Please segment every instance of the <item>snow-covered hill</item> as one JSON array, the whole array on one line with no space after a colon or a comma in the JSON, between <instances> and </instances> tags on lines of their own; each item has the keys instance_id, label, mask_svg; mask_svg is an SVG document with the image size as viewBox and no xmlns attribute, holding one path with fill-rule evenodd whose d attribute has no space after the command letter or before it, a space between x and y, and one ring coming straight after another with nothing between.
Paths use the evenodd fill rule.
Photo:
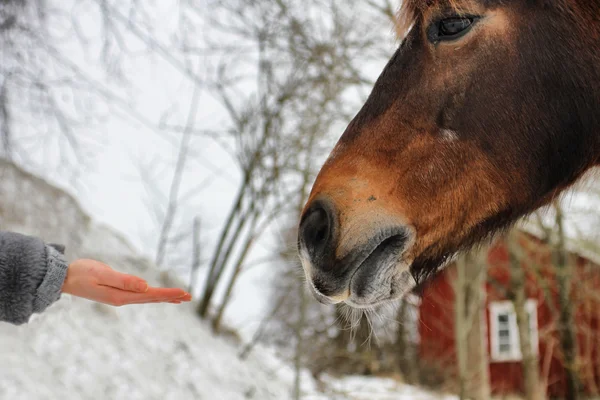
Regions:
<instances>
[{"instance_id":1,"label":"snow-covered hill","mask_svg":"<svg viewBox=\"0 0 600 400\"><path fill-rule=\"evenodd\" d=\"M214 337L206 326L194 315L192 305L146 305L115 308L101 305L77 298L63 299L45 314L33 319L28 325L18 327L0 324L0 399L249 399L286 399L289 394L289 385L278 377L277 372L261 362L259 354L254 354L245 362L238 361L235 345L221 338ZM102 254L102 258L121 270L138 274L155 284L159 283L159 276L146 261L129 256Z\"/></svg>"},{"instance_id":2,"label":"snow-covered hill","mask_svg":"<svg viewBox=\"0 0 600 400\"><path fill-rule=\"evenodd\" d=\"M190 305L147 305L116 308L105 307L80 299L63 299L47 314L34 319L29 325L16 327L0 323L0 398L5 399L132 400L169 399L185 400L190 399L233 400L243 399L274 400L290 399L293 376L292 369L280 361L267 349L256 349L244 362L238 358L239 346L225 338L213 336L208 327L196 318ZM411 387L398 384L392 380L355 378L328 381L328 394L318 393L309 375L304 374L305 399L315 400L338 399L398 399L432 400L438 398ZM105 259L127 271L136 272L156 283L150 265L133 258L106 255Z\"/></svg>"},{"instance_id":3,"label":"snow-covered hill","mask_svg":"<svg viewBox=\"0 0 600 400\"><path fill-rule=\"evenodd\" d=\"M281 361L269 349L257 348L243 361L238 358L239 344L230 339L214 336L209 328L194 315L193 304L158 304L130 306L115 308L68 296L64 296L44 314L33 317L29 324L17 327L0 322L0 399L22 400L80 400L95 399L194 400L199 399L222 400L254 399L261 400L283 400L291 398L293 369ZM40 236L47 240L67 244L69 257L87 257L99 259L119 270L141 276L154 285L182 285L174 277L158 271L148 260L138 256L130 244L120 235L108 227L97 224L83 212L73 197L40 179L6 162L0 162L0 228ZM369 379L358 377L325 380L324 393L316 391L316 385L308 373L304 373L303 398L311 400L342 399L396 400L413 399L431 400L441 398L409 386L399 384L390 379Z\"/></svg>"}]
</instances>

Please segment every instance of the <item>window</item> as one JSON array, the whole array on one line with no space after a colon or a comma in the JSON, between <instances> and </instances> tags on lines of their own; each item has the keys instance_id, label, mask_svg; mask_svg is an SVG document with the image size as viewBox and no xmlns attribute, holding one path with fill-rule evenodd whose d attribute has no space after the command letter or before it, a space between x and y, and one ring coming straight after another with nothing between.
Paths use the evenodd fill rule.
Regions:
<instances>
[{"instance_id":1,"label":"window","mask_svg":"<svg viewBox=\"0 0 600 400\"><path fill-rule=\"evenodd\" d=\"M519 361L522 359L517 323L513 303L509 301L503 301L499 302L493 302L489 304L490 316L490 331L491 361L496 362ZM537 311L537 302L531 299L527 301L525 306L527 314L530 338L532 349L534 353L538 352Z\"/></svg>"}]
</instances>

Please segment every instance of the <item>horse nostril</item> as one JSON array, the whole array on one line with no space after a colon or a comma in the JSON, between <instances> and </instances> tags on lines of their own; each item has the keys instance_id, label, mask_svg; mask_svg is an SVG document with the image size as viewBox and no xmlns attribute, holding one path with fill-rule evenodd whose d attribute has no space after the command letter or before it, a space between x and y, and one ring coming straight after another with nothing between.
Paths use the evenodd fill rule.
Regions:
<instances>
[{"instance_id":1,"label":"horse nostril","mask_svg":"<svg viewBox=\"0 0 600 400\"><path fill-rule=\"evenodd\" d=\"M333 215L328 209L324 203L320 202L315 202L307 211L301 223L300 230L300 238L304 246L313 260L313 262L318 260L322 261L327 255L330 250L334 228L334 219Z\"/></svg>"},{"instance_id":2,"label":"horse nostril","mask_svg":"<svg viewBox=\"0 0 600 400\"><path fill-rule=\"evenodd\" d=\"M318 227L317 228L316 236L315 237L316 243L319 243L323 241L328 236L329 230L329 225L327 222L326 224L322 224L322 226Z\"/></svg>"},{"instance_id":3,"label":"horse nostril","mask_svg":"<svg viewBox=\"0 0 600 400\"><path fill-rule=\"evenodd\" d=\"M302 233L302 238L305 244L309 249L321 247L326 242L329 235L330 227L328 215L324 208L317 204L307 215L303 222Z\"/></svg>"}]
</instances>

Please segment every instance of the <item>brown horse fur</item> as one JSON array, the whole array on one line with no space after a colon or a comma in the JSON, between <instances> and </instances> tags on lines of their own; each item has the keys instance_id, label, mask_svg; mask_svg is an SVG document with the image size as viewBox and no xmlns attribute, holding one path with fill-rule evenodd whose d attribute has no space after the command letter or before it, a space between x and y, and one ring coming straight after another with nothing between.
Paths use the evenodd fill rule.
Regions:
<instances>
[{"instance_id":1,"label":"brown horse fur","mask_svg":"<svg viewBox=\"0 0 600 400\"><path fill-rule=\"evenodd\" d=\"M299 240L301 259L314 293L321 300L344 301L357 306L368 306L401 296L438 269L449 257L482 241L547 203L600 161L600 0L405 0L399 14L399 29L406 37L376 82L366 103L348 126L317 177L301 220ZM465 15L480 16L465 36L454 41L432 43L427 34L430 25L443 18ZM324 229L310 228L307 216L320 207L328 219Z\"/></svg>"}]
</instances>

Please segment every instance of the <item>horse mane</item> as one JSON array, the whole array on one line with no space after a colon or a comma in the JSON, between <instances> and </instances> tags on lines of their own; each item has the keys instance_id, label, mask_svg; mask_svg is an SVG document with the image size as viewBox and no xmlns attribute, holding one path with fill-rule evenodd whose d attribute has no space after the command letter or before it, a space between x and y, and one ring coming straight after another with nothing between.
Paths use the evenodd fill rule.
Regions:
<instances>
[{"instance_id":1,"label":"horse mane","mask_svg":"<svg viewBox=\"0 0 600 400\"><path fill-rule=\"evenodd\" d=\"M401 2L401 6L397 14L395 19L397 36L400 38L404 38L407 33L416 20L419 12L418 1L414 0L405 0Z\"/></svg>"},{"instance_id":2,"label":"horse mane","mask_svg":"<svg viewBox=\"0 0 600 400\"><path fill-rule=\"evenodd\" d=\"M400 8L396 16L396 28L398 37L403 38L407 33L414 23L418 21L426 10L440 3L440 0L403 0ZM457 0L446 0L446 5L459 13L461 9L460 4L461 2Z\"/></svg>"}]
</instances>

